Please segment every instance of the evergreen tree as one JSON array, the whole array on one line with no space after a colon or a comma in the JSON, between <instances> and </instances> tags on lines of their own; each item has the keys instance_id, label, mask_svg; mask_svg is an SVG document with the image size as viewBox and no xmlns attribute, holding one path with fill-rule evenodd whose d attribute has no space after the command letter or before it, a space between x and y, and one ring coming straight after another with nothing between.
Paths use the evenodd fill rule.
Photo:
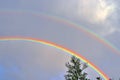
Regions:
<instances>
[{"instance_id":1,"label":"evergreen tree","mask_svg":"<svg viewBox=\"0 0 120 80\"><path fill-rule=\"evenodd\" d=\"M97 77L96 79L98 80L102 80L101 77Z\"/></svg>"},{"instance_id":2,"label":"evergreen tree","mask_svg":"<svg viewBox=\"0 0 120 80\"><path fill-rule=\"evenodd\" d=\"M87 75L89 75L85 72L83 71L88 67L86 63L84 63L80 62L80 60L74 56L72 56L70 62L66 63L66 67L68 68L67 74L65 75L65 79L68 80L91 80L87 78ZM102 80L102 78L100 77L96 77L96 80ZM113 79L108 79L111 80L115 80ZM120 80L120 78L118 79Z\"/></svg>"},{"instance_id":3,"label":"evergreen tree","mask_svg":"<svg viewBox=\"0 0 120 80\"><path fill-rule=\"evenodd\" d=\"M65 75L65 79L68 80L91 80L87 78L87 73L82 71L84 71L84 69L86 69L88 67L87 64L83 63L81 63L79 59L73 56L72 55L71 60L70 62L72 63L67 62L69 63L66 63L66 67L68 68L67 74Z\"/></svg>"}]
</instances>

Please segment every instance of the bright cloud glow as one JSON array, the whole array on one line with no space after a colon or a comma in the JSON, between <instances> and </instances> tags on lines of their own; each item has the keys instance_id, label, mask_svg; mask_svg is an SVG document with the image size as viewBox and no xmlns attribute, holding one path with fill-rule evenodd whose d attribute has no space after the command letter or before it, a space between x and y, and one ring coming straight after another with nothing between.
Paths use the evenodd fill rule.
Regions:
<instances>
[{"instance_id":1,"label":"bright cloud glow","mask_svg":"<svg viewBox=\"0 0 120 80\"><path fill-rule=\"evenodd\" d=\"M113 33L117 30L115 25L114 25L113 21L117 20L116 13L115 15L116 11L115 13L116 9L116 5L115 2L104 0L86 0L88 1L84 0L74 0L76 1L69 0L69 4L67 4L68 0L66 0L66 3L65 1L61 1L61 4L60 1L58 5L57 6L59 7L56 7L56 11L61 15L61 13L64 17L65 16L73 21L73 20L79 22L78 24L83 23L86 25L86 24L89 25L85 28L88 28L92 30L94 32L100 35L105 36L109 35Z\"/></svg>"},{"instance_id":2,"label":"bright cloud glow","mask_svg":"<svg viewBox=\"0 0 120 80\"><path fill-rule=\"evenodd\" d=\"M95 16L97 20L98 18L98 21L102 21L106 20L107 17L113 12L115 8L114 4L108 5L107 5L105 1L101 0L98 1L100 1L100 5L98 6L98 10L96 11L96 15Z\"/></svg>"},{"instance_id":3,"label":"bright cloud glow","mask_svg":"<svg viewBox=\"0 0 120 80\"><path fill-rule=\"evenodd\" d=\"M115 7L115 5L113 4L109 4L109 6L105 0L104 1L102 0L97 1L99 0L91 0L87 1L83 0L82 1L80 0L79 3L81 3L77 5L79 5L78 10L80 16L82 12L82 16L83 15L87 17L85 18L89 19L87 20L94 23L98 22L96 23L100 22L105 21L110 14L114 11ZM82 3L82 7L81 5ZM82 11L81 10L82 8Z\"/></svg>"}]
</instances>

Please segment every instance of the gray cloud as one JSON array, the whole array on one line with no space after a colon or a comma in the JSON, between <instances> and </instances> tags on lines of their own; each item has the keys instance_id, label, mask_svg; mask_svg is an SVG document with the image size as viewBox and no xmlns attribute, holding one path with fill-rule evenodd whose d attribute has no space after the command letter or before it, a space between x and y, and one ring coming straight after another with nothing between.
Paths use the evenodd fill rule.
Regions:
<instances>
[{"instance_id":1,"label":"gray cloud","mask_svg":"<svg viewBox=\"0 0 120 80\"><path fill-rule=\"evenodd\" d=\"M0 35L3 36L22 36L33 37L43 39L54 42L58 44L62 45L79 53L92 62L101 68L101 65L103 68L101 69L105 71L106 72L110 72L107 74L111 74L110 69L106 71L106 65L102 65L103 63L108 65L110 66L110 65L107 60L105 63L104 60L106 57L108 61L109 59L110 59L108 55L109 51L113 52L109 54L110 55L112 55L114 52L111 51L106 45L104 45L98 41L99 37L96 41L95 39L92 35L87 33L87 34L81 30L78 30L73 27L75 26L65 23L61 22L61 20L59 21L57 21L51 18L45 17L45 15L38 15L40 16L29 14L31 13L12 13L10 14L1 14L0 19L2 28L0 29L2 34ZM60 59L55 57L54 59L53 55L47 54L42 54L42 56L40 53L46 53L50 52L51 53L56 53L58 52L51 49L45 47L45 51L41 46L41 49L37 48L36 45L29 44L28 43L24 48L22 44L27 44L25 43L21 42L21 47L10 47L4 48L0 50L2 52L7 51L6 55L3 56L9 56L13 57L11 55L7 55L10 53L18 57L11 61L17 61L18 65L24 65L19 67L21 67L23 71L18 73L19 74L20 74L26 70L23 77L26 76L30 75L35 79L36 79L35 76L37 75L32 74L33 71L34 70L37 73L42 72L40 71L45 72L45 73L42 73L40 77L46 77L42 75L46 73L46 75L50 78L52 77L49 77L54 75L49 75L49 73L51 73L55 74L56 73L52 71L52 67L54 65L56 65L56 72L60 72L65 70L65 66L63 67L64 64L60 63L62 64L58 64L58 62L65 59L66 57ZM47 68L47 64L52 65L52 66L48 67ZM55 54L54 55L54 56L59 56L61 55ZM6 64L10 63L11 60L6 60L9 62ZM48 59L47 59L43 57L47 57L49 58ZM16 44L14 45L20 46L20 45ZM23 58L21 61L21 57L23 56ZM41 60L45 62L39 62ZM31 71L31 67L34 69ZM38 71L38 67L41 68ZM1 60L1 61L5 60L1 57L3 60ZM52 60L54 63L51 63ZM41 66L41 65L45 65L46 66ZM29 68L27 67L30 66L32 66ZM50 58L49 57L51 57L53 58L52 59ZM26 46L29 45L30 47ZM49 72L45 71L48 70ZM39 51L42 51L40 52L39 54ZM35 65L39 66L37 67ZM114 68L114 66L111 67ZM14 54L17 53L16 55ZM29 52L29 57L28 55ZM14 42L12 43L14 44ZM3 49L4 51L2 51ZM104 50L108 50L106 51ZM19 53L19 57L18 55ZM13 65L15 65L14 63ZM62 65L60 66L58 65ZM5 44L4 45L5 47ZM14 51L15 50L17 51ZM34 51L31 51L32 50Z\"/></svg>"},{"instance_id":2,"label":"gray cloud","mask_svg":"<svg viewBox=\"0 0 120 80\"><path fill-rule=\"evenodd\" d=\"M117 21L118 17L117 19L118 15L116 15L117 11L116 13L117 4L114 1L110 0L111 1L101 0L89 0L91 1L77 0L73 1L71 0L67 1L68 0L64 1L61 1L61 4L59 1L58 6L56 9L56 12L57 10L59 15L59 13L70 19L74 22L76 22L77 19L78 23L79 24L84 23L85 25L88 24L88 26L84 26L87 28L91 30L96 33L101 35L104 36L114 33L117 29L117 25L116 27L114 22L113 24L113 21Z\"/></svg>"},{"instance_id":3,"label":"gray cloud","mask_svg":"<svg viewBox=\"0 0 120 80\"><path fill-rule=\"evenodd\" d=\"M83 26L98 34L102 36L107 36L115 32L120 30L118 25L119 25L118 19L119 13L118 14L119 8L119 4L116 3L119 3L119 0L116 1L112 0L91 0L87 1L81 0L59 0L54 0L50 1L42 0L41 1L37 0L29 0L31 1L25 0L21 0L16 2L13 0L12 2L8 4L10 7L12 3L19 4L17 5L12 5L14 7L12 8L11 9L15 9L17 8L21 10L26 10L36 12L43 12L54 15L64 18L65 18L74 22L74 23L83 24ZM5 9L9 9L11 8L9 8L4 6ZM2 2L5 4L7 3Z\"/></svg>"},{"instance_id":4,"label":"gray cloud","mask_svg":"<svg viewBox=\"0 0 120 80\"><path fill-rule=\"evenodd\" d=\"M118 74L119 72L117 69L119 69L119 64L117 67L113 66L117 64L119 60L119 56L115 57L117 56L112 52L108 52L112 50L107 47L101 43L100 43L92 38L87 34L77 30L75 28L69 27L72 25L68 25L61 22L57 22L56 20L48 18L44 18L46 17L42 15L37 16L30 13L21 13L17 12L5 13L5 15L3 11L0 16L0 27L1 25L0 31L0 35L3 36L27 36L34 37L47 40L60 44L78 52L97 65L110 75L113 76L117 76L113 73L117 72ZM107 36L107 40L108 39L119 47L119 42L120 42L118 38L119 36L119 32L116 33L117 30L119 30L119 5L118 3L111 0L102 1L101 5L98 1L99 0L94 0L86 2L82 0L63 0L65 1L59 0L54 0L50 1L44 0L29 0L31 1L25 0L21 0L20 5L22 6L18 9L25 10L30 10L34 12L45 12L49 14L51 13L60 17L70 20L79 24L82 24L82 26L87 28L92 31L103 36ZM16 43L15 46L8 46L8 44L0 44L5 47L4 48L0 47L0 51L5 53L0 53L1 64L3 65L4 63L4 67L0 65L2 71L2 69L6 69L5 74L6 75L10 78L19 79L39 79L39 78L35 76L38 76L45 79L45 77L52 78L53 74L49 75L49 73L53 73L54 74L62 70L65 70L62 64L63 63L59 64L57 63L62 60L63 61L66 57L60 59L56 57L57 56L63 57L60 55L56 54L52 55L48 54L43 54L41 55L40 53L49 53L47 52L48 50L51 54L56 53L60 52L51 48L47 48L42 46L41 49L32 44L26 44L32 47L25 46L25 47L21 44L22 47L14 47L16 46L20 46L21 45ZM56 65L56 72L53 72L53 65ZM110 62L111 60L115 63L112 66ZM38 75L33 74L34 70ZM51 65L51 67L47 67L47 65ZM97 15L102 13L102 16ZM45 62L44 63L39 61L41 60ZM47 58L49 59L45 59L44 57L49 57ZM28 78L29 74L31 77ZM34 49L36 51L31 51ZM9 55L9 54L13 54L14 55ZM12 65L16 65L17 66L12 66ZM46 66L41 66L41 65L45 65ZM14 44L14 41L13 43L10 44ZM53 59L48 58L50 57ZM111 66L110 68L107 67ZM39 53L40 50L41 52ZM29 52L29 57L28 55ZM53 61L54 63L51 62ZM8 64L11 63L13 64ZM48 70L49 72L46 71ZM38 73L41 72L43 73ZM45 76L43 75L46 74Z\"/></svg>"}]
</instances>

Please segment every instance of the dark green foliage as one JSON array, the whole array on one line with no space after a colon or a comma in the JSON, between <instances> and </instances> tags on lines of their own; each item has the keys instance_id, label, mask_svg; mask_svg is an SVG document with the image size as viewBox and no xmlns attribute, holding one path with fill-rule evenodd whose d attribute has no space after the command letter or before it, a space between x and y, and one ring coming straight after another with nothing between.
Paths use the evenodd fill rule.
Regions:
<instances>
[{"instance_id":1,"label":"dark green foliage","mask_svg":"<svg viewBox=\"0 0 120 80\"><path fill-rule=\"evenodd\" d=\"M88 67L87 64L84 63L84 64L80 62L81 61L77 58L73 56L71 58L71 64L68 62L66 65L66 66L68 69L66 76L65 74L65 79L68 80L91 80L87 78L87 73L82 71Z\"/></svg>"},{"instance_id":2,"label":"dark green foliage","mask_svg":"<svg viewBox=\"0 0 120 80\"><path fill-rule=\"evenodd\" d=\"M97 77L96 79L98 80L102 80L101 77Z\"/></svg>"},{"instance_id":3,"label":"dark green foliage","mask_svg":"<svg viewBox=\"0 0 120 80\"><path fill-rule=\"evenodd\" d=\"M87 75L89 75L85 72L83 72L85 68L86 69L88 67L86 63L79 62L81 61L77 58L73 56L72 55L70 62L71 63L67 62L69 63L66 63L66 67L68 68L67 74L65 75L65 79L68 80L91 80L87 78ZM102 78L100 77L96 77L96 80L102 80ZM113 79L108 79L111 80L115 80ZM120 78L118 79L120 80Z\"/></svg>"}]
</instances>

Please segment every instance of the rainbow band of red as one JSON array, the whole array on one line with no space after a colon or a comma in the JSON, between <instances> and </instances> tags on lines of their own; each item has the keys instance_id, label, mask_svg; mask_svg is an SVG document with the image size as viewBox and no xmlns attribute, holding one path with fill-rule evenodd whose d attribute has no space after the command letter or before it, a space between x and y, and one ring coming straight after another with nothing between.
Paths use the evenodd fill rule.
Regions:
<instances>
[{"instance_id":1,"label":"rainbow band of red","mask_svg":"<svg viewBox=\"0 0 120 80\"><path fill-rule=\"evenodd\" d=\"M98 35L90 30L86 28L81 26L81 25L70 21L66 19L62 18L61 17L48 14L40 12L36 12L25 10L0 10L0 14L10 14L10 13L14 14L12 13L17 14L31 14L33 16L40 17L41 16L45 18L50 20L54 20L61 23L68 25L70 26L68 27L72 27L75 28L75 29L80 31L84 33L94 39L98 41L110 49L112 52L117 54L120 55L120 50L115 46L108 41L106 40L102 37Z\"/></svg>"},{"instance_id":2,"label":"rainbow band of red","mask_svg":"<svg viewBox=\"0 0 120 80\"><path fill-rule=\"evenodd\" d=\"M94 70L100 75L102 76L100 77L102 77L106 80L107 80L111 79L101 70L95 65L84 57L80 54L75 52L76 51L73 51L64 47L59 45L52 42L46 41L47 40L42 40L34 38L22 37L0 37L0 41L5 41L16 40L20 40L32 42L43 44L49 46L56 48L70 54L78 58L82 61L88 64L88 66L89 66Z\"/></svg>"}]
</instances>

